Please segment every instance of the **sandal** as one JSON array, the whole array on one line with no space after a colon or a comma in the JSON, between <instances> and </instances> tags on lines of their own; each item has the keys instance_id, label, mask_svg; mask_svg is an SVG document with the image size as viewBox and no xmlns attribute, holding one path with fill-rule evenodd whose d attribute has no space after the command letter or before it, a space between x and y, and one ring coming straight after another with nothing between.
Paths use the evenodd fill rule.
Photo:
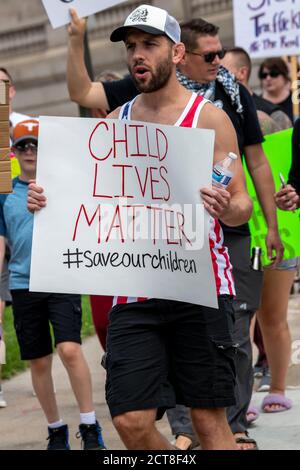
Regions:
<instances>
[{"instance_id":1,"label":"sandal","mask_svg":"<svg viewBox=\"0 0 300 470\"><path fill-rule=\"evenodd\" d=\"M247 411L246 416L246 417L248 424L250 424L258 419L259 415L259 413L258 409L254 406L250 404ZM251 415L253 416L250 416Z\"/></svg>"},{"instance_id":2,"label":"sandal","mask_svg":"<svg viewBox=\"0 0 300 470\"><path fill-rule=\"evenodd\" d=\"M292 408L292 401L284 395L277 393L271 393L267 395L266 396L262 402L262 410L266 413L274 413L279 412L286 411ZM267 410L266 411L266 406L271 406L273 405L278 405L282 407L281 409Z\"/></svg>"},{"instance_id":3,"label":"sandal","mask_svg":"<svg viewBox=\"0 0 300 470\"><path fill-rule=\"evenodd\" d=\"M259 448L256 441L254 439L250 438L248 432L246 431L244 432L245 436L246 437L239 437L235 438L235 441L237 445L240 444L252 444L253 446L252 448L248 449L239 449L242 450L259 450Z\"/></svg>"},{"instance_id":4,"label":"sandal","mask_svg":"<svg viewBox=\"0 0 300 470\"><path fill-rule=\"evenodd\" d=\"M181 436L187 438L192 442L186 450L187 451L192 450L200 446L200 443L196 435L191 435L183 433L182 433L175 435L175 441L174 443L176 448L177 448L176 443L178 437ZM182 450L181 448L180 450Z\"/></svg>"}]
</instances>

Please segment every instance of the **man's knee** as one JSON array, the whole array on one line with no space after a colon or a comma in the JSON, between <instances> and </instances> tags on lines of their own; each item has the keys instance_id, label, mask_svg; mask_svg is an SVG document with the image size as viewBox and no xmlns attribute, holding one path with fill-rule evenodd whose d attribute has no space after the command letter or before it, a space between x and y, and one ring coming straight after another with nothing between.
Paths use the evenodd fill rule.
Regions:
<instances>
[{"instance_id":1,"label":"man's knee","mask_svg":"<svg viewBox=\"0 0 300 470\"><path fill-rule=\"evenodd\" d=\"M113 418L113 423L118 432L122 435L130 436L134 436L142 438L148 434L151 430L155 423L155 415L146 411L134 411L121 414Z\"/></svg>"},{"instance_id":2,"label":"man's knee","mask_svg":"<svg viewBox=\"0 0 300 470\"><path fill-rule=\"evenodd\" d=\"M228 425L227 421L226 412L225 408L203 409L195 408L191 410L191 414L194 426L197 432L201 434L210 434L218 430L221 426Z\"/></svg>"}]
</instances>

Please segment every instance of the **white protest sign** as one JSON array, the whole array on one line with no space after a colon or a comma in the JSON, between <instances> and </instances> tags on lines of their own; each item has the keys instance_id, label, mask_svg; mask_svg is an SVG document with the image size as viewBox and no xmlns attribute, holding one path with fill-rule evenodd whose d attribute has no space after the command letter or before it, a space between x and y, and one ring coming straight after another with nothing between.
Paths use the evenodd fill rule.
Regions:
<instances>
[{"instance_id":1,"label":"white protest sign","mask_svg":"<svg viewBox=\"0 0 300 470\"><path fill-rule=\"evenodd\" d=\"M86 17L93 14L114 6L121 3L123 3L127 0L42 0L44 6L50 21L53 28L59 27L69 23L70 21L69 9L74 8L77 12L80 17Z\"/></svg>"},{"instance_id":2,"label":"white protest sign","mask_svg":"<svg viewBox=\"0 0 300 470\"><path fill-rule=\"evenodd\" d=\"M233 0L234 12L235 45L246 49L252 58L260 58L290 55L299 55L300 51L300 0Z\"/></svg>"},{"instance_id":3,"label":"white protest sign","mask_svg":"<svg viewBox=\"0 0 300 470\"><path fill-rule=\"evenodd\" d=\"M208 240L209 218L200 200L199 188L210 186L214 143L214 131L183 128L131 121L52 117L40 117L37 181L45 190L48 207L35 214L31 266L30 289L36 291L128 296L133 297L150 297L178 300L217 307L216 289Z\"/></svg>"}]
</instances>

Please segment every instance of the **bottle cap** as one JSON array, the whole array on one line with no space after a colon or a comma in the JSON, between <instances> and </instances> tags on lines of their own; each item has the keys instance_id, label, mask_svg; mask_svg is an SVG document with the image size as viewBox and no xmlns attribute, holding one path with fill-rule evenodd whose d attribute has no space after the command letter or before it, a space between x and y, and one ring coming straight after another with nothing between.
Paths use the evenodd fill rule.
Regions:
<instances>
[{"instance_id":1,"label":"bottle cap","mask_svg":"<svg viewBox=\"0 0 300 470\"><path fill-rule=\"evenodd\" d=\"M236 154L232 152L229 152L228 155L232 160L236 160L238 158Z\"/></svg>"}]
</instances>

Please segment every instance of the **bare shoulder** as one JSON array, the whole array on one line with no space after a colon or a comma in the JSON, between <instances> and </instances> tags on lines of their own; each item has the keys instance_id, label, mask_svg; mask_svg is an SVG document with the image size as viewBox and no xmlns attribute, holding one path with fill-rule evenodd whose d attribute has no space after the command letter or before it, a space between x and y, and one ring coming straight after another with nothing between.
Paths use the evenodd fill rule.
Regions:
<instances>
[{"instance_id":1,"label":"bare shoulder","mask_svg":"<svg viewBox=\"0 0 300 470\"><path fill-rule=\"evenodd\" d=\"M220 158L224 158L224 153L232 152L239 154L238 142L236 133L232 123L228 115L222 110L210 103L207 103L200 114L198 125L201 128L207 129L211 129L215 131L215 160L219 160Z\"/></svg>"},{"instance_id":2,"label":"bare shoulder","mask_svg":"<svg viewBox=\"0 0 300 470\"><path fill-rule=\"evenodd\" d=\"M232 128L232 124L230 119L226 113L222 110L218 108L212 103L207 103L203 108L198 121L198 127L202 128L213 129L219 129L223 127L226 129Z\"/></svg>"}]
</instances>

